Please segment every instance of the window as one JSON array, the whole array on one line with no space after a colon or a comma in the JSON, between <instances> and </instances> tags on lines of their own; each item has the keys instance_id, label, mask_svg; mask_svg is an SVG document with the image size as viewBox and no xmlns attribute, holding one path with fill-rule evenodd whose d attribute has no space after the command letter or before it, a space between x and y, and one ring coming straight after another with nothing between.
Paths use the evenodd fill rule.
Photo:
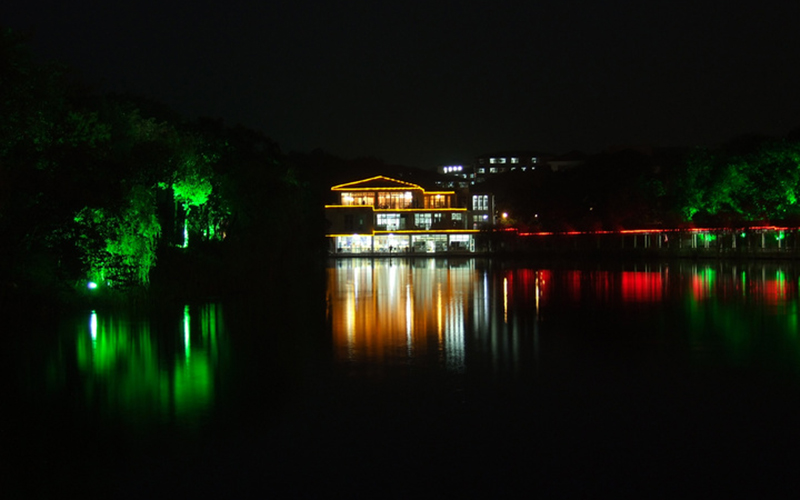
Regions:
<instances>
[{"instance_id":1,"label":"window","mask_svg":"<svg viewBox=\"0 0 800 500\"><path fill-rule=\"evenodd\" d=\"M415 226L419 229L429 230L432 224L432 215L429 213L417 213L414 220Z\"/></svg>"},{"instance_id":2,"label":"window","mask_svg":"<svg viewBox=\"0 0 800 500\"><path fill-rule=\"evenodd\" d=\"M442 221L442 213L434 213L432 218L433 224L441 223Z\"/></svg>"},{"instance_id":3,"label":"window","mask_svg":"<svg viewBox=\"0 0 800 500\"><path fill-rule=\"evenodd\" d=\"M411 192L407 191L406 192L392 191L390 192L379 192L377 200L378 204L376 208L381 209L387 209L410 208L412 204L413 197Z\"/></svg>"},{"instance_id":4,"label":"window","mask_svg":"<svg viewBox=\"0 0 800 500\"><path fill-rule=\"evenodd\" d=\"M400 214L394 213L377 213L377 224L378 228L385 228L385 230L393 231L399 229L400 225Z\"/></svg>"},{"instance_id":5,"label":"window","mask_svg":"<svg viewBox=\"0 0 800 500\"><path fill-rule=\"evenodd\" d=\"M511 163L514 164L520 163L519 162L519 158L515 157L512 157L511 159Z\"/></svg>"},{"instance_id":6,"label":"window","mask_svg":"<svg viewBox=\"0 0 800 500\"><path fill-rule=\"evenodd\" d=\"M426 208L446 208L449 206L448 199L447 195L438 194L432 195L434 196L426 198Z\"/></svg>"},{"instance_id":7,"label":"window","mask_svg":"<svg viewBox=\"0 0 800 500\"><path fill-rule=\"evenodd\" d=\"M360 192L356 193L348 192L343 192L341 196L342 205L352 206L353 205L374 205L374 193L366 193Z\"/></svg>"},{"instance_id":8,"label":"window","mask_svg":"<svg viewBox=\"0 0 800 500\"><path fill-rule=\"evenodd\" d=\"M460 213L452 213L451 216L451 220L456 221L461 221L462 219L462 214Z\"/></svg>"},{"instance_id":9,"label":"window","mask_svg":"<svg viewBox=\"0 0 800 500\"><path fill-rule=\"evenodd\" d=\"M491 158L490 161L491 164L505 164L506 162L506 158Z\"/></svg>"},{"instance_id":10,"label":"window","mask_svg":"<svg viewBox=\"0 0 800 500\"><path fill-rule=\"evenodd\" d=\"M488 202L490 197L487 195L473 195L472 209L476 211L484 211L489 210Z\"/></svg>"}]
</instances>

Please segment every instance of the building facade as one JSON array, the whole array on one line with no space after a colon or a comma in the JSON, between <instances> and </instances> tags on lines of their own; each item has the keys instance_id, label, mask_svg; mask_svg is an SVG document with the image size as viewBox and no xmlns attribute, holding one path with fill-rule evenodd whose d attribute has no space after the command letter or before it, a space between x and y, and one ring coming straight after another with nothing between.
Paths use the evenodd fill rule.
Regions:
<instances>
[{"instance_id":1,"label":"building facade","mask_svg":"<svg viewBox=\"0 0 800 500\"><path fill-rule=\"evenodd\" d=\"M327 235L330 251L338 255L347 254L396 254L469 253L477 251L475 236L480 230L475 223L472 211L466 206L460 206L455 191L427 191L419 185L382 176L370 178L334 186L330 189L338 199L336 204L324 206L328 225ZM480 217L483 222L485 213L481 212Z\"/></svg>"}]
</instances>

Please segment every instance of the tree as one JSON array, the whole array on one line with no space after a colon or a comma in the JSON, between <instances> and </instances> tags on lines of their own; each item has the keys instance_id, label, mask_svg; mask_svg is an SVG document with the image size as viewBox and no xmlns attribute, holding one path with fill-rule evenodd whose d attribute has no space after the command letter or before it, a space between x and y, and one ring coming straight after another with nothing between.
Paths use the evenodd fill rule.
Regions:
<instances>
[{"instance_id":1,"label":"tree","mask_svg":"<svg viewBox=\"0 0 800 500\"><path fill-rule=\"evenodd\" d=\"M746 223L751 221L782 220L800 215L798 200L800 193L800 142L768 139L734 141L716 151L702 149L695 152L688 161L680 187L682 191L682 210L686 220L691 221L699 218L705 220L714 219Z\"/></svg>"}]
</instances>

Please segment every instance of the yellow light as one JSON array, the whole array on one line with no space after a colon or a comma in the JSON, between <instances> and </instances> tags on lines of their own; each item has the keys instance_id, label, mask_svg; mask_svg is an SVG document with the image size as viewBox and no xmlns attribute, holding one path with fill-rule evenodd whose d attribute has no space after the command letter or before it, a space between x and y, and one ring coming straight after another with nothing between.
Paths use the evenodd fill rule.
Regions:
<instances>
[{"instance_id":1,"label":"yellow light","mask_svg":"<svg viewBox=\"0 0 800 500\"><path fill-rule=\"evenodd\" d=\"M334 186L330 189L335 190L347 189L354 190L390 190L407 189L410 187L416 189L422 190L422 187L418 185L383 176L376 176L369 178L360 180ZM378 179L390 181L394 183L401 184L408 187L354 187L360 184L376 180Z\"/></svg>"}]
</instances>

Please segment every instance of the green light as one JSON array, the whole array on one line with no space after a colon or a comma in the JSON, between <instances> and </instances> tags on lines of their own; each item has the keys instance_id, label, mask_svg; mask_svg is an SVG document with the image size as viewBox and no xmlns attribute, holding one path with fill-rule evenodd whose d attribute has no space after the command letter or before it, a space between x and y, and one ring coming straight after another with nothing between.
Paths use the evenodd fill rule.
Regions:
<instances>
[{"instance_id":1,"label":"green light","mask_svg":"<svg viewBox=\"0 0 800 500\"><path fill-rule=\"evenodd\" d=\"M776 240L778 240L779 241L784 239L785 237L784 231L779 231L775 236Z\"/></svg>"},{"instance_id":2,"label":"green light","mask_svg":"<svg viewBox=\"0 0 800 500\"><path fill-rule=\"evenodd\" d=\"M93 352L96 348L97 334L97 316L96 311L92 310L90 318L90 333L92 341L92 346Z\"/></svg>"},{"instance_id":3,"label":"green light","mask_svg":"<svg viewBox=\"0 0 800 500\"><path fill-rule=\"evenodd\" d=\"M187 248L188 246L189 237L188 228L188 218L184 220L183 235L183 242L181 246L183 248Z\"/></svg>"},{"instance_id":4,"label":"green light","mask_svg":"<svg viewBox=\"0 0 800 500\"><path fill-rule=\"evenodd\" d=\"M711 242L716 240L717 236L714 234L702 233L698 233L698 238L702 241L706 241Z\"/></svg>"},{"instance_id":5,"label":"green light","mask_svg":"<svg viewBox=\"0 0 800 500\"><path fill-rule=\"evenodd\" d=\"M186 362L188 363L191 355L190 342L190 311L188 303L184 309L184 338L185 354Z\"/></svg>"}]
</instances>

